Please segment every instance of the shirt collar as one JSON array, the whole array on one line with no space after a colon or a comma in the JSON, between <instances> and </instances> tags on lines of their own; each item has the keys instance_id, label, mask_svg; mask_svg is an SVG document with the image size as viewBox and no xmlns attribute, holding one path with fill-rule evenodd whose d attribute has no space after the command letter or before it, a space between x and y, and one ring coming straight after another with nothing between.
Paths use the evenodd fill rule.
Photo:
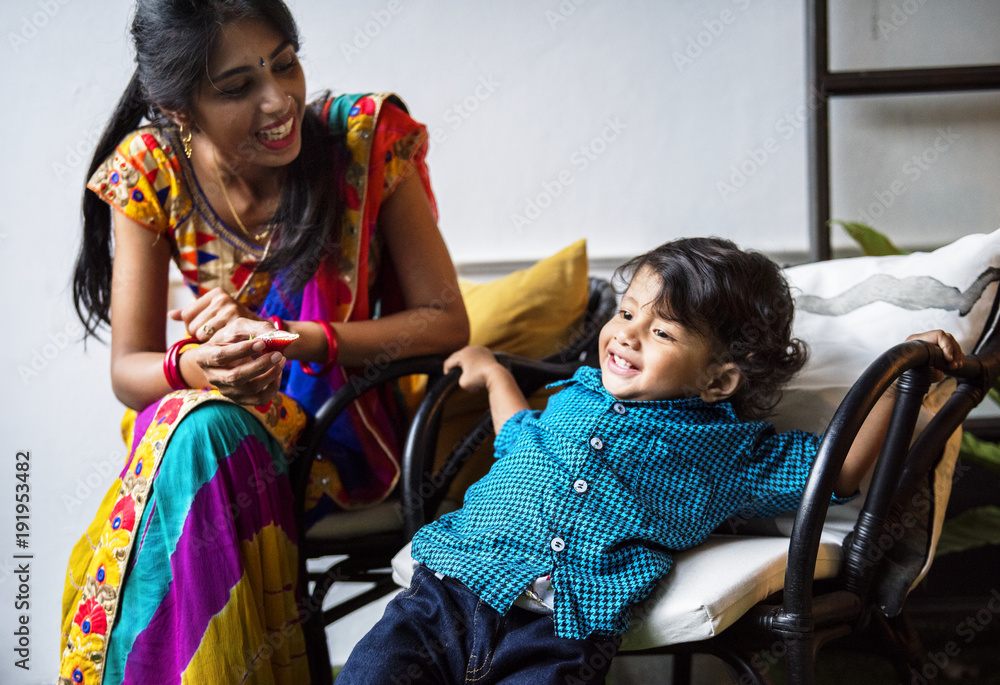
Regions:
<instances>
[{"instance_id":1,"label":"shirt collar","mask_svg":"<svg viewBox=\"0 0 1000 685\"><path fill-rule=\"evenodd\" d=\"M620 400L609 393L603 385L602 381L601 370L595 367L581 366L571 378L549 384L549 388L560 387L578 384L600 395L609 402L619 402L628 407L655 411L712 410L721 411L728 417L735 421L739 421L730 401L724 401L713 403L707 403L699 397L669 400L636 401Z\"/></svg>"}]
</instances>

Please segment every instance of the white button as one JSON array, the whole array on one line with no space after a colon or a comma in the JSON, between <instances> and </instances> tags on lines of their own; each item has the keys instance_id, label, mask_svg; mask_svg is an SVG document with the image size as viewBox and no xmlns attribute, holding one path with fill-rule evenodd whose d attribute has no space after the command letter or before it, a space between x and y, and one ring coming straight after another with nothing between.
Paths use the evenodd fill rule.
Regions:
<instances>
[{"instance_id":1,"label":"white button","mask_svg":"<svg viewBox=\"0 0 1000 685\"><path fill-rule=\"evenodd\" d=\"M551 549L556 552L561 552L565 547L565 543L563 539L559 537L554 537L550 543Z\"/></svg>"},{"instance_id":2,"label":"white button","mask_svg":"<svg viewBox=\"0 0 1000 685\"><path fill-rule=\"evenodd\" d=\"M613 410L620 415L624 415L627 411L626 407L620 402L616 402L613 406Z\"/></svg>"},{"instance_id":3,"label":"white button","mask_svg":"<svg viewBox=\"0 0 1000 685\"><path fill-rule=\"evenodd\" d=\"M576 492L581 493L587 492L588 485L586 481L582 479L578 479L573 483L573 487Z\"/></svg>"},{"instance_id":4,"label":"white button","mask_svg":"<svg viewBox=\"0 0 1000 685\"><path fill-rule=\"evenodd\" d=\"M594 437L590 439L590 444L593 449L600 451L603 447L603 443L601 439L597 437Z\"/></svg>"}]
</instances>

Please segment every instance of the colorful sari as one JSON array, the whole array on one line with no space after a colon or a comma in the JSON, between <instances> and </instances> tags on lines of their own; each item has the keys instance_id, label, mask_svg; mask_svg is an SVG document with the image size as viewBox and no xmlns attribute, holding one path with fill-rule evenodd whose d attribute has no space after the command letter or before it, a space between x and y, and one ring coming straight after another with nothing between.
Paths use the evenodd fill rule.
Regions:
<instances>
[{"instance_id":1,"label":"colorful sari","mask_svg":"<svg viewBox=\"0 0 1000 685\"><path fill-rule=\"evenodd\" d=\"M101 504L96 517L71 554L63 599L61 685L72 683L308 683L309 677L299 605L297 542L286 456L305 426L306 417L347 380L345 369L337 367L324 377L307 376L296 362L287 366L281 392L266 407L237 406L216 391L178 390L123 423L123 435L130 450L127 464ZM343 138L349 158L340 185L345 202L337 251L327 257L301 293L285 293L280 280L256 269L263 254L215 216L180 150L175 130L146 127L127 138L87 185L118 210L171 241L175 260L196 296L220 285L261 316L278 315L291 320L354 321L395 310L391 263L381 257L375 229L379 206L411 169L418 173L431 197L425 161L426 129L409 118L399 98L383 95L344 95L327 101L321 112L332 133ZM372 394L354 405L332 428L312 469L309 498L314 502L351 509L380 501L392 490L399 476L392 403Z\"/></svg>"}]
</instances>

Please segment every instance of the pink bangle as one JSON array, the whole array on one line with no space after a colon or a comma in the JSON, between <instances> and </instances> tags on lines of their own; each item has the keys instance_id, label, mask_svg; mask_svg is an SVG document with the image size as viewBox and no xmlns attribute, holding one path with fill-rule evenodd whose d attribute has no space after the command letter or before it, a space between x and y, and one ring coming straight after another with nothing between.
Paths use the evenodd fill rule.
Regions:
<instances>
[{"instance_id":1,"label":"pink bangle","mask_svg":"<svg viewBox=\"0 0 1000 685\"><path fill-rule=\"evenodd\" d=\"M268 319L274 326L276 330L283 331L287 330L286 326L284 322L281 318L276 315L272 315Z\"/></svg>"},{"instance_id":2,"label":"pink bangle","mask_svg":"<svg viewBox=\"0 0 1000 685\"><path fill-rule=\"evenodd\" d=\"M324 320L313 320L322 327L327 340L328 345L326 361L319 370L314 370L306 361L301 364L304 373L311 376L319 376L328 372L335 364L337 360L339 349L338 340L335 331L329 322Z\"/></svg>"},{"instance_id":3,"label":"pink bangle","mask_svg":"<svg viewBox=\"0 0 1000 685\"><path fill-rule=\"evenodd\" d=\"M172 390L190 389L190 387L184 380L180 372L179 365L179 357L183 347L190 344L199 342L197 338L193 337L178 341L169 347L165 354L163 364L163 371L166 379Z\"/></svg>"}]
</instances>

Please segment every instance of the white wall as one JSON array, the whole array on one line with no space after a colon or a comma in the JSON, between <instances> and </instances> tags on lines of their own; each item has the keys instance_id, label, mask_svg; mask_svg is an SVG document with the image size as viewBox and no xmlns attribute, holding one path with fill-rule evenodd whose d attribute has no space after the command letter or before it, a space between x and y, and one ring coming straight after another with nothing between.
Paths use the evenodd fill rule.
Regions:
<instances>
[{"instance_id":1,"label":"white wall","mask_svg":"<svg viewBox=\"0 0 1000 685\"><path fill-rule=\"evenodd\" d=\"M452 0L291 0L304 39L302 53L311 89L398 91L436 137L429 158L446 239L458 263L536 259L585 235L591 254L607 265L681 234L721 234L762 250L793 252L806 250L804 3L787 0L688 0L684 1L562 0L479 2ZM67 554L124 457L116 425L121 409L109 390L107 347L81 343L67 288L77 243L83 171L97 135L131 72L128 0L5 0L0 6L3 162L0 166L0 277L4 294L3 387L0 403L0 603L0 682L51 682L56 661L60 593ZM990 231L1000 225L997 192L1000 170L997 94L836 102L833 111L834 214L856 220L891 187L902 188L874 220L904 246L938 245L965 233ZM984 0L862 0L833 3L832 60L837 68L1000 61L1000 4ZM31 672L12 666L15 603L13 505L16 450L31 451ZM916 175L908 165L925 154L936 158ZM946 150L931 155L940 130L950 131Z\"/></svg>"}]
</instances>

